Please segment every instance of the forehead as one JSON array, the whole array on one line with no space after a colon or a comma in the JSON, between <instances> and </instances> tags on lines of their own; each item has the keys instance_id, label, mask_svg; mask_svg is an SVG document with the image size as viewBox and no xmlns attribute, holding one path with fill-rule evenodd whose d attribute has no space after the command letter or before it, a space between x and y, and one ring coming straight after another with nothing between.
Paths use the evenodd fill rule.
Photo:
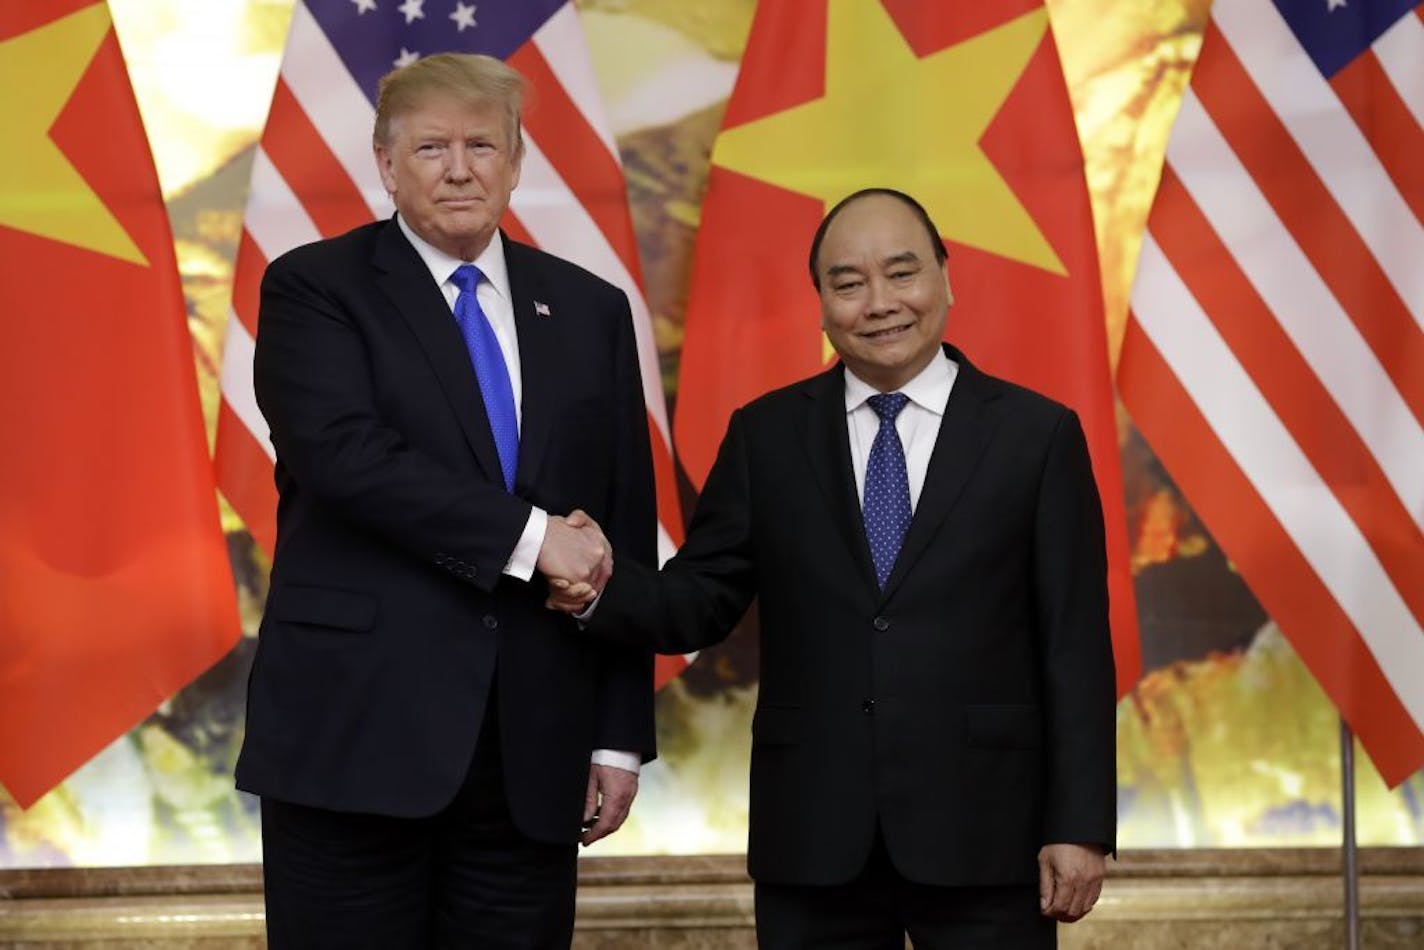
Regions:
<instances>
[{"instance_id":1,"label":"forehead","mask_svg":"<svg viewBox=\"0 0 1424 950\"><path fill-rule=\"evenodd\" d=\"M483 98L464 98L441 92L431 92L417 99L411 107L391 117L391 129L393 136L408 131L448 130L464 132L475 131L492 131L502 136L505 132L506 114L502 105L493 99Z\"/></svg>"},{"instance_id":2,"label":"forehead","mask_svg":"<svg viewBox=\"0 0 1424 950\"><path fill-rule=\"evenodd\" d=\"M875 261L909 252L925 260L933 260L935 255L925 226L913 209L897 198L884 195L869 195L843 207L829 225L819 252L818 268L823 272L830 266L860 259Z\"/></svg>"}]
</instances>

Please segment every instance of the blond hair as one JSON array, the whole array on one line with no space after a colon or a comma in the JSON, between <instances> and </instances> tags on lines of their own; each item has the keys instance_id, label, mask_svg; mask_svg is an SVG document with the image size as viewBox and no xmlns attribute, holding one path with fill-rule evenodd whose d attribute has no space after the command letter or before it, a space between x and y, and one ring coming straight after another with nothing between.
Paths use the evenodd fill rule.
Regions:
<instances>
[{"instance_id":1,"label":"blond hair","mask_svg":"<svg viewBox=\"0 0 1424 950\"><path fill-rule=\"evenodd\" d=\"M383 76L379 82L373 140L376 145L389 145L392 120L415 111L431 97L446 96L468 102L492 102L502 107L506 118L506 130L516 155L522 150L520 119L527 83L522 75L499 59L481 54L440 53L418 59Z\"/></svg>"}]
</instances>

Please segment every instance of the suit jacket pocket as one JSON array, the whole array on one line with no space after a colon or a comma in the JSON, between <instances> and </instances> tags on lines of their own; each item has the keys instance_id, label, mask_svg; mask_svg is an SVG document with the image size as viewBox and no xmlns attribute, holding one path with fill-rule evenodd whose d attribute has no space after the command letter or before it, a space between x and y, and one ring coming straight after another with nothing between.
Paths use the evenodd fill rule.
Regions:
<instances>
[{"instance_id":1,"label":"suit jacket pocket","mask_svg":"<svg viewBox=\"0 0 1424 950\"><path fill-rule=\"evenodd\" d=\"M996 704L992 705L969 705L965 706L967 746L978 748L1019 749L1036 749L1042 745L1042 715L1040 706L1029 704Z\"/></svg>"},{"instance_id":2,"label":"suit jacket pocket","mask_svg":"<svg viewBox=\"0 0 1424 950\"><path fill-rule=\"evenodd\" d=\"M802 711L799 707L765 704L759 704L755 714L752 727L753 740L755 745L790 745L799 742L801 737L801 721Z\"/></svg>"},{"instance_id":3,"label":"suit jacket pocket","mask_svg":"<svg viewBox=\"0 0 1424 950\"><path fill-rule=\"evenodd\" d=\"M270 591L266 609L266 617L279 621L342 629L357 632L368 632L374 627L377 613L377 601L371 594L336 588L300 585L283 585Z\"/></svg>"}]
</instances>

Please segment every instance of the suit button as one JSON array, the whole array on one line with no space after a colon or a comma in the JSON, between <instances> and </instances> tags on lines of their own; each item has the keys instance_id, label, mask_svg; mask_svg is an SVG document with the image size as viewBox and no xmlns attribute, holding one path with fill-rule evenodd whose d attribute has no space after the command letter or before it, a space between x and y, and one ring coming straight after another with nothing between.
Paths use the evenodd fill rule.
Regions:
<instances>
[{"instance_id":1,"label":"suit button","mask_svg":"<svg viewBox=\"0 0 1424 950\"><path fill-rule=\"evenodd\" d=\"M875 704L875 699L864 699L861 705L862 710L865 714L870 715L874 714Z\"/></svg>"},{"instance_id":2,"label":"suit button","mask_svg":"<svg viewBox=\"0 0 1424 950\"><path fill-rule=\"evenodd\" d=\"M887 618L876 616L872 622L873 627L877 631L883 632L889 629L890 623Z\"/></svg>"},{"instance_id":3,"label":"suit button","mask_svg":"<svg viewBox=\"0 0 1424 950\"><path fill-rule=\"evenodd\" d=\"M492 614L486 614L482 619L483 625L488 629L493 630L498 627L498 619Z\"/></svg>"}]
</instances>

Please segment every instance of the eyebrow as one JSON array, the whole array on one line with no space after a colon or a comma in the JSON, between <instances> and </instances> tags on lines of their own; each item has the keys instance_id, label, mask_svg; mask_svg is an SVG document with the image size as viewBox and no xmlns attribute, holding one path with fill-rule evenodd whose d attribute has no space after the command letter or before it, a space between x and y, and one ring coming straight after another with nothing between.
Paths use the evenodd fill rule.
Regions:
<instances>
[{"instance_id":1,"label":"eyebrow","mask_svg":"<svg viewBox=\"0 0 1424 950\"><path fill-rule=\"evenodd\" d=\"M892 266L896 264L903 264L918 263L920 259L913 251L905 251L886 258L882 261L882 266Z\"/></svg>"},{"instance_id":2,"label":"eyebrow","mask_svg":"<svg viewBox=\"0 0 1424 950\"><path fill-rule=\"evenodd\" d=\"M919 263L920 259L917 254L912 251L904 251L884 258L881 263L881 267L888 267L900 264L908 264ZM828 279L847 274L857 274L861 272L860 268L854 265L840 264L828 267L825 275Z\"/></svg>"}]
</instances>

